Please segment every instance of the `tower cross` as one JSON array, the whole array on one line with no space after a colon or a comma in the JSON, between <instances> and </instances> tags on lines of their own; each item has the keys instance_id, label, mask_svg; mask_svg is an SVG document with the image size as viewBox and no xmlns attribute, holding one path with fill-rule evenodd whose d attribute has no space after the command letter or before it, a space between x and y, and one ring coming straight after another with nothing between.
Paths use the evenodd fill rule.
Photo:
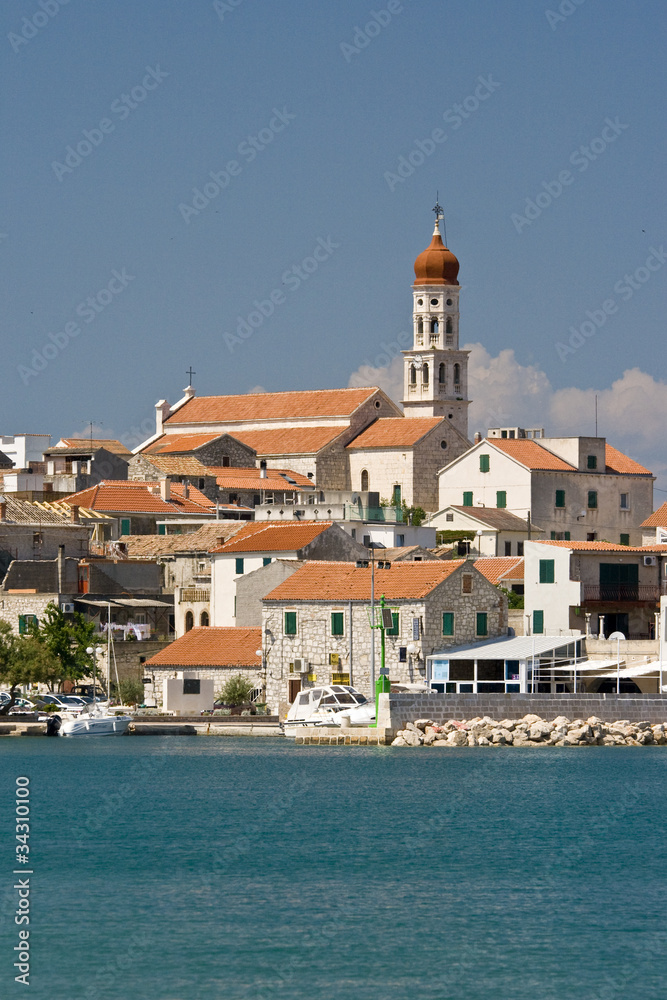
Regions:
<instances>
[{"instance_id":1,"label":"tower cross","mask_svg":"<svg viewBox=\"0 0 667 1000\"><path fill-rule=\"evenodd\" d=\"M185 372L188 376L189 380L189 384L191 384L193 375L197 373L196 372L192 370L191 365L190 368Z\"/></svg>"}]
</instances>

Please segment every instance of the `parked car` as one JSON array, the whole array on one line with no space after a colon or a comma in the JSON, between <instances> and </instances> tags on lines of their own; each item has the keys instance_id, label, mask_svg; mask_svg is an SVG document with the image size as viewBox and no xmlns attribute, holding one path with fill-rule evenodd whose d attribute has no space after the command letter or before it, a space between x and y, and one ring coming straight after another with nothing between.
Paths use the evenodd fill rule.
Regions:
<instances>
[{"instance_id":1,"label":"parked car","mask_svg":"<svg viewBox=\"0 0 667 1000\"><path fill-rule=\"evenodd\" d=\"M31 701L22 697L15 698L15 703L10 710L8 715L32 713L36 711L36 705Z\"/></svg>"}]
</instances>

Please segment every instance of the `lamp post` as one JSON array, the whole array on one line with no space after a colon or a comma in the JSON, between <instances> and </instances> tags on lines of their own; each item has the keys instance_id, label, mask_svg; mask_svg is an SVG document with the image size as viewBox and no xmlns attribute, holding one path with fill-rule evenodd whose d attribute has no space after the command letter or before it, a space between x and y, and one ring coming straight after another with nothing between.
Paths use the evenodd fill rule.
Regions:
<instances>
[{"instance_id":1,"label":"lamp post","mask_svg":"<svg viewBox=\"0 0 667 1000\"><path fill-rule=\"evenodd\" d=\"M624 634L620 631L614 631L608 638L617 640L617 688L616 693L620 694L620 641L626 638Z\"/></svg>"}]
</instances>

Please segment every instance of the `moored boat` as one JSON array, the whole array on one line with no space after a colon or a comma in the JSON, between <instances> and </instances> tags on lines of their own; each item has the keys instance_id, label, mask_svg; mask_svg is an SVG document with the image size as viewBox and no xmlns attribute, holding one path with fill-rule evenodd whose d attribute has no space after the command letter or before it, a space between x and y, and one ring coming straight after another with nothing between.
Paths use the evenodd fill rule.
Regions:
<instances>
[{"instance_id":1,"label":"moored boat","mask_svg":"<svg viewBox=\"0 0 667 1000\"><path fill-rule=\"evenodd\" d=\"M326 727L343 727L368 726L375 722L375 706L360 692L350 686L333 684L301 691L290 708L284 726L285 736L292 737L305 730Z\"/></svg>"}]
</instances>

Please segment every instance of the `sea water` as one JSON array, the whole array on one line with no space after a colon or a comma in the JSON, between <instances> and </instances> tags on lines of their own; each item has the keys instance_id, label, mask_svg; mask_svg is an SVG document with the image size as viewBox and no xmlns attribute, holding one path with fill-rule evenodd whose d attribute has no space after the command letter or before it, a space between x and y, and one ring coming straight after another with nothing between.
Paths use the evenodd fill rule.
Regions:
<instances>
[{"instance_id":1,"label":"sea water","mask_svg":"<svg viewBox=\"0 0 667 1000\"><path fill-rule=\"evenodd\" d=\"M119 739L3 739L0 743L0 996L63 1000L235 1000L239 998L378 1000L604 1000L667 997L666 870L667 748L451 749L299 747L281 738L130 737ZM16 778L29 778L30 838L30 987L15 981L17 885L14 829Z\"/></svg>"}]
</instances>

